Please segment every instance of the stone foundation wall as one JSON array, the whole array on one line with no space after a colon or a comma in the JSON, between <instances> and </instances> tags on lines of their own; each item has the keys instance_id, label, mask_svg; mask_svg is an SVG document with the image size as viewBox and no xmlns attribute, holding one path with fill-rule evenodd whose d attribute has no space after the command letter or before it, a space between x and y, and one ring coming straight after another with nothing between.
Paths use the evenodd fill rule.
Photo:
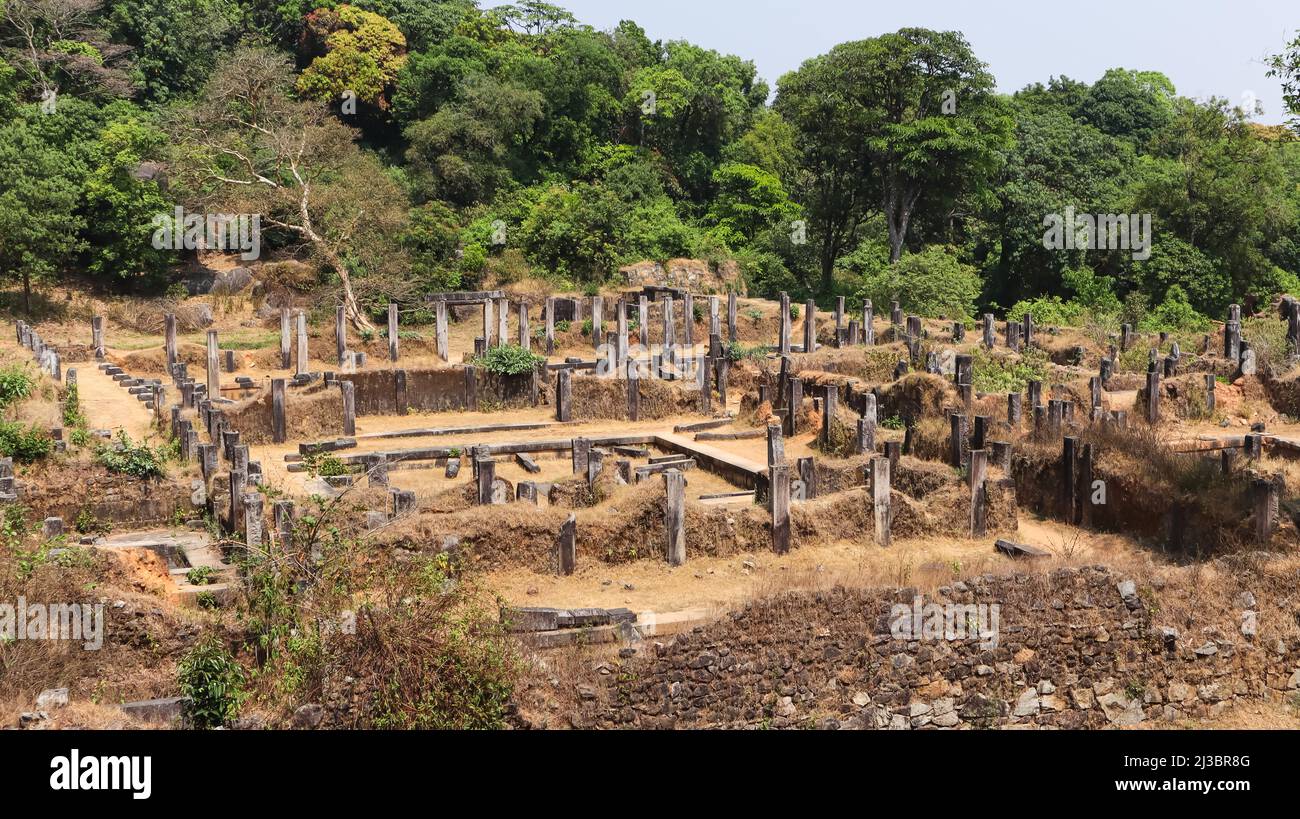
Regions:
<instances>
[{"instance_id":1,"label":"stone foundation wall","mask_svg":"<svg viewBox=\"0 0 1300 819\"><path fill-rule=\"evenodd\" d=\"M594 684L579 688L584 704L571 720L579 727L971 728L1004 726L1094 728L1213 716L1239 700L1296 694L1300 681L1300 639L1258 636L1241 611L1223 615L1239 619L1184 635L1153 621L1160 609L1159 592L1125 580L1102 567L1057 570L1047 575L984 576L943 588L922 603L998 604L996 641L980 635L959 639L895 637L895 605L910 616L916 595L913 589L787 593L751 604L717 621L663 643L644 642L634 656L605 666Z\"/></svg>"}]
</instances>

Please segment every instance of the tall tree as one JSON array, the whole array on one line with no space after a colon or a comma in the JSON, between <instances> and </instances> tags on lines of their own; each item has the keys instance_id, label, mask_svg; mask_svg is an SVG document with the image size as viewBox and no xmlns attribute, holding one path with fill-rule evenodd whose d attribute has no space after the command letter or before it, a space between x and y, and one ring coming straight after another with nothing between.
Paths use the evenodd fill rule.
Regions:
<instances>
[{"instance_id":1,"label":"tall tree","mask_svg":"<svg viewBox=\"0 0 1300 819\"><path fill-rule=\"evenodd\" d=\"M821 243L820 257L823 288L829 290L836 257L856 244L858 227L873 205L884 214L892 262L900 258L912 219L918 207L948 207L963 191L983 186L998 166L1000 154L1010 143L1011 121L993 91L994 81L960 33L909 28L880 37L841 44L826 54L808 61L779 81L775 109L797 129L806 176L801 197L809 211Z\"/></svg>"}]
</instances>

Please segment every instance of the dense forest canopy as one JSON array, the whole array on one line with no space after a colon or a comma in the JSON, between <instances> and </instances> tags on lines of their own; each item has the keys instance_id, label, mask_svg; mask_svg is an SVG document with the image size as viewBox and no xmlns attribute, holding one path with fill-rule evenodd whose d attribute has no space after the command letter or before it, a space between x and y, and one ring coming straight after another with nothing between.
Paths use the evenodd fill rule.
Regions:
<instances>
[{"instance_id":1,"label":"dense forest canopy","mask_svg":"<svg viewBox=\"0 0 1300 819\"><path fill-rule=\"evenodd\" d=\"M1278 43L1270 71L1283 85L1290 123L1266 128L1223 99L1188 100L1158 71L1114 67L1090 83L1057 75L1009 95L996 92L994 78L960 33L911 28L841 44L767 85L751 61L681 41L653 41L632 20L599 32L555 5L530 0L488 9L465 0L0 0L0 275L30 288L82 280L109 292L163 293L177 281L179 254L152 241L156 215L179 207L199 213L261 214L264 257L309 259L363 327L386 300L533 276L567 288L599 285L627 263L685 256L738 263L751 294L898 299L909 309L963 316L994 308L1064 323L1083 315L1187 326L1221 314L1228 303L1300 288L1300 42ZM1045 241L1048 225L1077 216L1062 246Z\"/></svg>"}]
</instances>

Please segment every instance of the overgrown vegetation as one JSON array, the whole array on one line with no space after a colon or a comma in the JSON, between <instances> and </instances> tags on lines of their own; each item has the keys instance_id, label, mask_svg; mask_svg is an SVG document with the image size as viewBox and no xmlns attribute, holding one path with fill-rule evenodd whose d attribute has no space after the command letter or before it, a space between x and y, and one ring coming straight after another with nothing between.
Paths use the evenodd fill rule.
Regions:
<instances>
[{"instance_id":1,"label":"overgrown vegetation","mask_svg":"<svg viewBox=\"0 0 1300 819\"><path fill-rule=\"evenodd\" d=\"M237 715L246 695L245 688L246 676L243 668L232 655L217 633L210 631L203 635L195 645L188 650L178 663L177 678L181 694L189 699L186 715L196 728L214 728L226 725Z\"/></svg>"},{"instance_id":2,"label":"overgrown vegetation","mask_svg":"<svg viewBox=\"0 0 1300 819\"><path fill-rule=\"evenodd\" d=\"M166 447L151 447L144 442L137 443L132 440L125 430L120 430L114 442L97 446L95 456L97 461L113 472L127 475L139 479L157 479L164 476L168 452Z\"/></svg>"},{"instance_id":3,"label":"overgrown vegetation","mask_svg":"<svg viewBox=\"0 0 1300 819\"><path fill-rule=\"evenodd\" d=\"M488 372L499 375L520 375L532 372L537 365L545 362L544 357L534 354L518 345L507 344L488 349L483 355L476 358L474 362Z\"/></svg>"}]
</instances>

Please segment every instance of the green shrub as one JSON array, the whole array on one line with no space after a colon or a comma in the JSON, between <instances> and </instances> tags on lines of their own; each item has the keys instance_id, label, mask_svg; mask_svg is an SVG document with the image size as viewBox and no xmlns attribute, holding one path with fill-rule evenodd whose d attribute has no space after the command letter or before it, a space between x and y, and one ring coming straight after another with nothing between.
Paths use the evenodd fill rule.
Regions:
<instances>
[{"instance_id":1,"label":"green shrub","mask_svg":"<svg viewBox=\"0 0 1300 819\"><path fill-rule=\"evenodd\" d=\"M1065 301L1055 295L1034 298L1017 302L1008 312L1007 319L1013 322L1021 322L1026 314L1032 315L1035 324L1046 326L1076 326L1082 323L1087 309L1075 301Z\"/></svg>"},{"instance_id":2,"label":"green shrub","mask_svg":"<svg viewBox=\"0 0 1300 819\"><path fill-rule=\"evenodd\" d=\"M535 366L544 361L543 357L533 354L517 345L508 344L489 349L486 353L476 359L476 363L487 371L499 375L518 375L532 372Z\"/></svg>"},{"instance_id":3,"label":"green shrub","mask_svg":"<svg viewBox=\"0 0 1300 819\"><path fill-rule=\"evenodd\" d=\"M0 421L0 455L11 457L18 463L31 463L46 457L54 451L55 445L47 430L42 429L36 424L25 426L17 422Z\"/></svg>"},{"instance_id":4,"label":"green shrub","mask_svg":"<svg viewBox=\"0 0 1300 819\"><path fill-rule=\"evenodd\" d=\"M954 253L940 246L931 246L922 252L904 256L897 262L877 272L864 274L855 304L870 298L876 305L885 305L895 298L906 313L932 317L943 315L953 319L962 319L972 316L982 287L982 282L975 268L960 262Z\"/></svg>"},{"instance_id":5,"label":"green shrub","mask_svg":"<svg viewBox=\"0 0 1300 819\"><path fill-rule=\"evenodd\" d=\"M186 581L192 585L199 586L211 584L214 570L211 566L198 566L189 569L186 575Z\"/></svg>"},{"instance_id":6,"label":"green shrub","mask_svg":"<svg viewBox=\"0 0 1300 819\"><path fill-rule=\"evenodd\" d=\"M304 456L303 465L306 472L314 477L331 477L346 474L348 470L347 465L339 458L328 452L311 452Z\"/></svg>"},{"instance_id":7,"label":"green shrub","mask_svg":"<svg viewBox=\"0 0 1300 819\"><path fill-rule=\"evenodd\" d=\"M1183 288L1178 285L1171 285L1167 291L1163 302L1146 315L1139 327L1144 331L1188 331L1203 332L1211 327L1211 321L1192 307Z\"/></svg>"},{"instance_id":8,"label":"green shrub","mask_svg":"<svg viewBox=\"0 0 1300 819\"><path fill-rule=\"evenodd\" d=\"M165 447L152 448L143 443L135 444L124 430L120 430L115 444L101 445L96 450L96 460L113 472L141 479L160 478L165 474L164 465L167 456Z\"/></svg>"},{"instance_id":9,"label":"green shrub","mask_svg":"<svg viewBox=\"0 0 1300 819\"><path fill-rule=\"evenodd\" d=\"M25 399L31 395L36 381L25 368L16 365L0 369L0 410Z\"/></svg>"},{"instance_id":10,"label":"green shrub","mask_svg":"<svg viewBox=\"0 0 1300 819\"><path fill-rule=\"evenodd\" d=\"M230 653L215 633L208 633L183 656L178 664L178 680L181 693L190 700L187 714L197 728L211 728L225 725L236 716L245 696L244 690L245 678L244 670Z\"/></svg>"},{"instance_id":11,"label":"green shrub","mask_svg":"<svg viewBox=\"0 0 1300 819\"><path fill-rule=\"evenodd\" d=\"M1047 355L1036 347L1024 351L1019 360L1007 359L995 359L982 349L974 350L972 363L973 369L974 390L981 393L998 394L1022 392L1031 380L1045 380L1047 371Z\"/></svg>"}]
</instances>

